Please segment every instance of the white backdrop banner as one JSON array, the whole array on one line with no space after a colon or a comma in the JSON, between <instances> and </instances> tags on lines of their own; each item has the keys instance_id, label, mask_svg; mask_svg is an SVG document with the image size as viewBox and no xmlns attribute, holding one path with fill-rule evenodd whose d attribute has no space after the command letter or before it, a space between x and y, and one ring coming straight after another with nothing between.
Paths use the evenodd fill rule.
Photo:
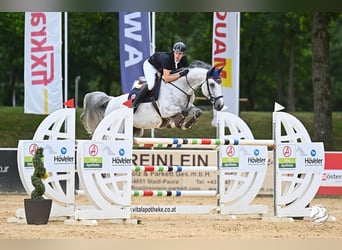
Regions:
<instances>
[{"instance_id":1,"label":"white backdrop banner","mask_svg":"<svg viewBox=\"0 0 342 250\"><path fill-rule=\"evenodd\" d=\"M213 32L212 63L217 67L224 67L221 73L222 83L222 88L225 104L228 108L228 111L236 115L239 115L239 56L240 24L240 12L213 12Z\"/></svg>"},{"instance_id":2,"label":"white backdrop banner","mask_svg":"<svg viewBox=\"0 0 342 250\"><path fill-rule=\"evenodd\" d=\"M57 110L62 108L62 67L61 44L62 28L60 12L27 12L25 15L25 25L24 68L24 83L25 87L24 110L25 113L41 114L49 114Z\"/></svg>"}]
</instances>

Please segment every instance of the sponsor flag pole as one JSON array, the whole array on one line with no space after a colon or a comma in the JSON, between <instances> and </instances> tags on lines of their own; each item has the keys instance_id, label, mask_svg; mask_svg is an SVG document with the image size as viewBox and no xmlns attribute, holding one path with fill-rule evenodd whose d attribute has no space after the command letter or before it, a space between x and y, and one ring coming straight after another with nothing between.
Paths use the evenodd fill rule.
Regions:
<instances>
[{"instance_id":1,"label":"sponsor flag pole","mask_svg":"<svg viewBox=\"0 0 342 250\"><path fill-rule=\"evenodd\" d=\"M68 14L66 11L64 14L64 52L64 102L67 102L68 98Z\"/></svg>"},{"instance_id":2,"label":"sponsor flag pole","mask_svg":"<svg viewBox=\"0 0 342 250\"><path fill-rule=\"evenodd\" d=\"M151 25L149 25L150 29L150 33L151 47L151 53L150 53L151 55L155 53L155 12L152 12L150 16L151 21ZM155 131L152 127L151 132L151 136L152 138L155 137Z\"/></svg>"}]
</instances>

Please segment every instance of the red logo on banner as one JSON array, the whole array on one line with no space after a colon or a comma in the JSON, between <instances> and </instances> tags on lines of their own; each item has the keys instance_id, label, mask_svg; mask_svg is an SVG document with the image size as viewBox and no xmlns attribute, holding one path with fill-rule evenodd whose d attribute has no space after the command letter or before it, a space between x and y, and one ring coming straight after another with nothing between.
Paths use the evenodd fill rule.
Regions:
<instances>
[{"instance_id":1,"label":"red logo on banner","mask_svg":"<svg viewBox=\"0 0 342 250\"><path fill-rule=\"evenodd\" d=\"M94 156L96 156L98 153L98 146L95 144L91 144L89 148L89 155Z\"/></svg>"},{"instance_id":2,"label":"red logo on banner","mask_svg":"<svg viewBox=\"0 0 342 250\"><path fill-rule=\"evenodd\" d=\"M31 44L31 69L32 85L42 84L46 86L51 83L54 79L54 46L48 43L47 20L47 15L43 12L38 13L31 13L31 29L30 38Z\"/></svg>"},{"instance_id":3,"label":"red logo on banner","mask_svg":"<svg viewBox=\"0 0 342 250\"><path fill-rule=\"evenodd\" d=\"M36 151L38 147L38 145L36 144L31 144L29 147L29 152L31 155L35 155Z\"/></svg>"},{"instance_id":4,"label":"red logo on banner","mask_svg":"<svg viewBox=\"0 0 342 250\"><path fill-rule=\"evenodd\" d=\"M235 155L235 148L232 146L228 146L226 150L226 152L227 156L231 157Z\"/></svg>"},{"instance_id":5,"label":"red logo on banner","mask_svg":"<svg viewBox=\"0 0 342 250\"><path fill-rule=\"evenodd\" d=\"M285 146L283 149L283 153L284 157L290 157L292 154L292 150L290 146Z\"/></svg>"}]
</instances>

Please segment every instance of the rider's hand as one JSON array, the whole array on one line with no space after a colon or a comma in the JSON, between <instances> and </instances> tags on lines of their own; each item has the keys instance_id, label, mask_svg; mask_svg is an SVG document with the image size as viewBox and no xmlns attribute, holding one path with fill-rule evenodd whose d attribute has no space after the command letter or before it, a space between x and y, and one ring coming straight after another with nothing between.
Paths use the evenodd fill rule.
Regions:
<instances>
[{"instance_id":1,"label":"rider's hand","mask_svg":"<svg viewBox=\"0 0 342 250\"><path fill-rule=\"evenodd\" d=\"M182 71L179 73L179 75L180 77L185 76L189 73L189 70L187 69Z\"/></svg>"}]
</instances>

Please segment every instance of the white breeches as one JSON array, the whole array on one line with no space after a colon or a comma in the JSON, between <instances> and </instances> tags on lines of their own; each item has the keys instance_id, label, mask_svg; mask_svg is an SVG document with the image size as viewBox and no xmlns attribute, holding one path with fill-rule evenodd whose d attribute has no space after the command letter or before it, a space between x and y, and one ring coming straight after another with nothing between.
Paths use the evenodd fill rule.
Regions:
<instances>
[{"instance_id":1,"label":"white breeches","mask_svg":"<svg viewBox=\"0 0 342 250\"><path fill-rule=\"evenodd\" d=\"M148 85L148 89L151 90L153 89L155 82L155 75L157 72L157 71L154 67L154 66L149 63L148 60L145 60L144 64L143 62L143 69L146 80Z\"/></svg>"}]
</instances>

